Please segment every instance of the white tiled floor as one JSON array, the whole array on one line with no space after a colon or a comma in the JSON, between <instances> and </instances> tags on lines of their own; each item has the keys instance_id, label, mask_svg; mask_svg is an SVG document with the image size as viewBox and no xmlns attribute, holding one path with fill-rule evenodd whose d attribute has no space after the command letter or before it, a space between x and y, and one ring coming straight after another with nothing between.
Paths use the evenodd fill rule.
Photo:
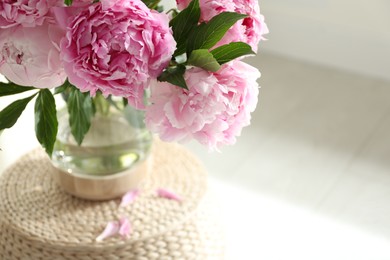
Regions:
<instances>
[{"instance_id":1,"label":"white tiled floor","mask_svg":"<svg viewBox=\"0 0 390 260\"><path fill-rule=\"evenodd\" d=\"M202 160L212 176L212 183L218 193L225 210L224 220L228 227L228 259L263 259L267 260L286 259L312 260L325 259L339 260L360 259L381 260L390 259L390 101L390 83L263 53L255 60L251 60L262 72L259 109L253 114L252 125L244 130L236 145L223 149L223 153L207 153L206 149L195 144L186 145ZM33 128L33 114L30 110L18 123L15 129L5 131L0 138L0 172L23 152L35 146ZM4 99L0 99L0 106L5 106Z\"/></svg>"},{"instance_id":2,"label":"white tiled floor","mask_svg":"<svg viewBox=\"0 0 390 260\"><path fill-rule=\"evenodd\" d=\"M261 79L260 104L253 117L252 125L244 131L236 146L225 148L222 154L207 154L196 144L189 145L202 160L210 171L216 177L252 190L260 197L272 198L304 211L314 223L308 223L302 222L286 211L284 216L276 216L268 225L278 227L278 240L264 244L270 247L275 246L282 251L287 244L297 246L290 254L258 254L265 259L390 259L390 87L390 83L283 58L265 54L251 62L260 68L263 75ZM248 205L247 210L257 215L260 222L264 220L260 215L270 208L252 207ZM263 228L256 228L258 240L264 239ZM318 218L330 222L325 225L327 229L312 224L321 222ZM362 233L358 240L358 236L347 232L348 227ZM279 230L286 223L299 226L291 229ZM317 254L306 254L309 246L317 249ZM370 243L369 239L383 239L381 243ZM259 226L267 224L259 222ZM311 237L303 237L304 233ZM234 215L239 218L240 213ZM272 231L265 236L272 235Z\"/></svg>"}]
</instances>

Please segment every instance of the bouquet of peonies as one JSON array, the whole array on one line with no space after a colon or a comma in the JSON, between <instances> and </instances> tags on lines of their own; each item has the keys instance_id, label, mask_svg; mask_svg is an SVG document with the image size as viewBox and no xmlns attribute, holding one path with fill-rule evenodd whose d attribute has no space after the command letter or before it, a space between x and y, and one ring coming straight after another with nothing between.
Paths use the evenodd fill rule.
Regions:
<instances>
[{"instance_id":1,"label":"bouquet of peonies","mask_svg":"<svg viewBox=\"0 0 390 260\"><path fill-rule=\"evenodd\" d=\"M241 61L240 57L255 54L259 42L268 31L256 0L177 0L177 8L164 12L158 0L64 0L0 0L0 72L8 79L9 83L0 83L0 97L28 91L33 91L31 96L15 101L0 112L0 131L13 126L29 102L35 100L35 128L37 138L50 156L56 139L58 125L54 95L67 92L67 103L72 133L79 145L88 131L91 119L94 115L93 100L99 96L104 98L121 97L125 103L145 112L145 122L147 127L166 141L182 141L194 139L214 150L224 144L233 144L243 127L250 124L250 115L257 105L259 70Z\"/></svg>"}]
</instances>

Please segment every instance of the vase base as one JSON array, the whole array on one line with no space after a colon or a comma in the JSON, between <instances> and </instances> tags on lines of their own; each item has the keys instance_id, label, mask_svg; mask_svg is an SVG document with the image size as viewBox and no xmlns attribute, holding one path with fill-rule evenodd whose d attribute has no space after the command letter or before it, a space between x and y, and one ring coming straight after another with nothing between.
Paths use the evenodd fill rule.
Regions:
<instances>
[{"instance_id":1,"label":"vase base","mask_svg":"<svg viewBox=\"0 0 390 260\"><path fill-rule=\"evenodd\" d=\"M109 175L103 176L97 176L84 174L80 174L73 172L67 172L53 166L53 175L58 185L65 191L70 194L80 198L99 201L118 198L125 194L128 191L137 188L149 173L152 166L152 154L144 160L138 163L129 169L124 171Z\"/></svg>"}]
</instances>

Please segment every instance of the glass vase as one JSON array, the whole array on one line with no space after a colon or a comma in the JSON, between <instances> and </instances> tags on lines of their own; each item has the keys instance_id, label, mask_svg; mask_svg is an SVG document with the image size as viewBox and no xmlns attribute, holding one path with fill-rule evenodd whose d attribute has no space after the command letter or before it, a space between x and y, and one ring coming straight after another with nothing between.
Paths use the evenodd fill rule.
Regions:
<instances>
[{"instance_id":1,"label":"glass vase","mask_svg":"<svg viewBox=\"0 0 390 260\"><path fill-rule=\"evenodd\" d=\"M71 133L71 128L69 124L69 115L66 107L58 111L59 128L51 162L57 170L56 175L59 184L68 192L79 197L98 200L114 198L137 186L148 169L147 162L152 142L152 136L144 124L144 113L118 101L107 100L101 96L94 99L95 114L91 120L91 125L80 146Z\"/></svg>"}]
</instances>

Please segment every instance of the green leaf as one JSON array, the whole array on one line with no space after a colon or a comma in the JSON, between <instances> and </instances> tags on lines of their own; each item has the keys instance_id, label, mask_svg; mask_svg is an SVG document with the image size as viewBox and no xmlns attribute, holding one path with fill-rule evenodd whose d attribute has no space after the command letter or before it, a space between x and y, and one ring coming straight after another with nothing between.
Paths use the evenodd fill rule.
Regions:
<instances>
[{"instance_id":1,"label":"green leaf","mask_svg":"<svg viewBox=\"0 0 390 260\"><path fill-rule=\"evenodd\" d=\"M93 109L92 100L89 93L84 93L80 92L76 87L72 87L68 99L67 103L69 115L69 123L71 128L71 132L79 146L82 142L91 125L91 119L93 116Z\"/></svg>"},{"instance_id":2,"label":"green leaf","mask_svg":"<svg viewBox=\"0 0 390 260\"><path fill-rule=\"evenodd\" d=\"M128 104L128 99L126 98L122 98L123 105L125 108Z\"/></svg>"},{"instance_id":3,"label":"green leaf","mask_svg":"<svg viewBox=\"0 0 390 260\"><path fill-rule=\"evenodd\" d=\"M189 35L187 47L187 57L193 50L200 49L209 49L215 45L225 34L231 26L233 26L237 21L246 17L246 15L240 14L233 12L223 12L218 15L213 17L209 22L200 24L193 33Z\"/></svg>"},{"instance_id":4,"label":"green leaf","mask_svg":"<svg viewBox=\"0 0 390 260\"><path fill-rule=\"evenodd\" d=\"M187 48L187 39L185 39L185 41L184 39L180 45L177 45L177 47L173 55L175 57L179 56L180 55L185 53Z\"/></svg>"},{"instance_id":5,"label":"green leaf","mask_svg":"<svg viewBox=\"0 0 390 260\"><path fill-rule=\"evenodd\" d=\"M57 94L65 92L66 90L72 86L67 79L61 86L55 88L54 94Z\"/></svg>"},{"instance_id":6,"label":"green leaf","mask_svg":"<svg viewBox=\"0 0 390 260\"><path fill-rule=\"evenodd\" d=\"M192 51L191 55L188 60L187 63L190 65L196 66L204 69L208 71L216 72L220 69L220 65L211 53L206 49L198 49L200 50L196 50Z\"/></svg>"},{"instance_id":7,"label":"green leaf","mask_svg":"<svg viewBox=\"0 0 390 260\"><path fill-rule=\"evenodd\" d=\"M35 89L34 87L30 87L22 86L15 84L11 82L10 83L6 83L0 82L0 97L3 96L11 95L21 93L27 91L33 90Z\"/></svg>"},{"instance_id":8,"label":"green leaf","mask_svg":"<svg viewBox=\"0 0 390 260\"><path fill-rule=\"evenodd\" d=\"M67 6L71 6L73 2L73 0L64 0L65 5Z\"/></svg>"},{"instance_id":9,"label":"green leaf","mask_svg":"<svg viewBox=\"0 0 390 260\"><path fill-rule=\"evenodd\" d=\"M35 103L35 128L36 136L39 142L45 149L47 154L50 156L52 155L54 144L55 143L58 130L58 124L55 101L52 93L48 89L44 89L39 92L37 99Z\"/></svg>"},{"instance_id":10,"label":"green leaf","mask_svg":"<svg viewBox=\"0 0 390 260\"><path fill-rule=\"evenodd\" d=\"M229 44L223 45L211 51L211 53L218 62L221 65L239 57L246 55L254 54L256 53L252 51L251 46L245 43L241 42L234 42Z\"/></svg>"},{"instance_id":11,"label":"green leaf","mask_svg":"<svg viewBox=\"0 0 390 260\"><path fill-rule=\"evenodd\" d=\"M159 81L168 82L174 85L184 88L184 89L188 89L188 88L183 75L184 75L186 69L184 65L178 65L177 67L173 67L169 68L162 73L158 78Z\"/></svg>"},{"instance_id":12,"label":"green leaf","mask_svg":"<svg viewBox=\"0 0 390 260\"><path fill-rule=\"evenodd\" d=\"M25 109L28 103L34 98L37 93L35 93L35 94L29 97L15 101L9 105L0 112L0 130L2 130L6 128L10 128L15 124L22 113Z\"/></svg>"},{"instance_id":13,"label":"green leaf","mask_svg":"<svg viewBox=\"0 0 390 260\"><path fill-rule=\"evenodd\" d=\"M148 8L152 9L156 9L160 1L161 0L142 0L142 1Z\"/></svg>"},{"instance_id":14,"label":"green leaf","mask_svg":"<svg viewBox=\"0 0 390 260\"><path fill-rule=\"evenodd\" d=\"M200 11L199 0L192 0L189 5L170 21L170 25L172 28L174 38L177 43L177 50L175 51L174 56L182 54L186 51L187 40L190 33L194 31L198 24L200 16Z\"/></svg>"}]
</instances>

